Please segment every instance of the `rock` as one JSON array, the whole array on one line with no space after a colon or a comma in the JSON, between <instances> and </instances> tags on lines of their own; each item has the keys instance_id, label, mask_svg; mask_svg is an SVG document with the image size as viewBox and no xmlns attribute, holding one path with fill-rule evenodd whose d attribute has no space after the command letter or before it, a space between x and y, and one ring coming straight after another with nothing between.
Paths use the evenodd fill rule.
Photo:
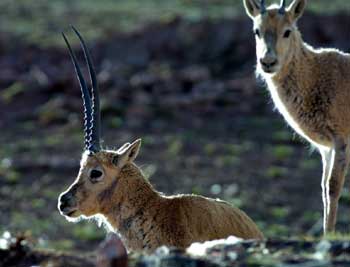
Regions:
<instances>
[{"instance_id":1,"label":"rock","mask_svg":"<svg viewBox=\"0 0 350 267\"><path fill-rule=\"evenodd\" d=\"M98 250L97 259L97 267L127 267L128 265L128 257L126 249L121 240L116 234L110 234L107 238L101 245Z\"/></svg>"}]
</instances>

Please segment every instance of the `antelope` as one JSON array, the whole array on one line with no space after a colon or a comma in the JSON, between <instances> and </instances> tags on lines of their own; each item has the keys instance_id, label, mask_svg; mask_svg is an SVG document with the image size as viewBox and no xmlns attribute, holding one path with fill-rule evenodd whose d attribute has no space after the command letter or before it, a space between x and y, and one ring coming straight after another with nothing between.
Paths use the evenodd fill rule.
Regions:
<instances>
[{"instance_id":1,"label":"antelope","mask_svg":"<svg viewBox=\"0 0 350 267\"><path fill-rule=\"evenodd\" d=\"M275 105L286 121L295 131L312 145L317 148L321 155L323 166L322 183L321 181L323 206L323 230L325 234L335 231L338 203L349 164L350 110L350 55L336 49L324 48L315 49L303 41L301 34L297 27L297 21L302 15L307 3L307 0L294 0L286 9L286 1L282 0L280 5L273 5L266 8L265 1L249 0L243 0L246 12L253 21L256 43L257 65L257 75L264 79Z\"/></svg>"},{"instance_id":2,"label":"antelope","mask_svg":"<svg viewBox=\"0 0 350 267\"><path fill-rule=\"evenodd\" d=\"M155 190L135 163L141 144L141 139L123 145L117 150L106 150L101 147L101 136L100 132L101 118L99 106L99 97L97 80L90 54L82 37L76 29L72 27L80 42L88 68L92 86L88 89L74 53L64 33L62 34L67 46L79 81L83 99L84 113L85 150L82 155L79 173L76 179L68 189L59 195L58 206L59 212L70 221L76 222L80 219L100 217L110 230L119 233L128 250L152 252L158 247L164 245L185 248L195 242L224 238L233 235L245 239L262 239L263 235L253 221L242 211L226 202L195 195L180 195L166 196Z\"/></svg>"}]
</instances>

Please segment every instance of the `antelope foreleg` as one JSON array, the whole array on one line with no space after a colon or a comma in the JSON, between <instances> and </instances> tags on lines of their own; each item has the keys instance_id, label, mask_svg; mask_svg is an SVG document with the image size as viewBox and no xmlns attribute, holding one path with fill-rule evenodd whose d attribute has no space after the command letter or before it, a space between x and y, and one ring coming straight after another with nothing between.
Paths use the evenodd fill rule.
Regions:
<instances>
[{"instance_id":1,"label":"antelope foreleg","mask_svg":"<svg viewBox=\"0 0 350 267\"><path fill-rule=\"evenodd\" d=\"M337 137L334 141L334 148L332 149L332 153L331 160L332 164L328 178L325 182L325 186L327 202L325 224L324 233L334 232L336 223L337 215L338 203L340 196L344 183L346 172L349 165L349 148L348 141Z\"/></svg>"},{"instance_id":2,"label":"antelope foreleg","mask_svg":"<svg viewBox=\"0 0 350 267\"><path fill-rule=\"evenodd\" d=\"M330 173L331 168L332 169L333 165L334 153L334 149L325 149L323 148L319 150L322 157L323 170L322 175L322 181L321 186L322 190L323 210L323 225L324 233L326 228L327 222L327 216L328 212L329 202L327 191L327 183L329 179Z\"/></svg>"}]
</instances>

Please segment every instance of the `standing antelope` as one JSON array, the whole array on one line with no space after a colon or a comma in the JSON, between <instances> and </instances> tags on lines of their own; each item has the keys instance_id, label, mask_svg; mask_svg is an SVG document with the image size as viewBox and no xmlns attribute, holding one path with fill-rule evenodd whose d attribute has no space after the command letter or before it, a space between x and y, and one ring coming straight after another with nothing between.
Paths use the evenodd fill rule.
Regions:
<instances>
[{"instance_id":1,"label":"standing antelope","mask_svg":"<svg viewBox=\"0 0 350 267\"><path fill-rule=\"evenodd\" d=\"M256 38L257 72L266 82L274 102L277 108L291 127L318 149L321 155L323 164L322 187L322 194L324 209L324 233L331 232L335 230L338 203L349 163L350 113L350 56L336 49L316 49L303 42L301 35L296 25L297 20L301 17L306 6L307 0L295 0L286 8L286 1L282 0L280 6L273 5L268 8L265 7L265 1L244 0L246 12L254 22L254 30Z\"/></svg>"},{"instance_id":2,"label":"standing antelope","mask_svg":"<svg viewBox=\"0 0 350 267\"><path fill-rule=\"evenodd\" d=\"M87 218L97 216L101 216L112 230L119 232L128 248L134 250L145 250L149 252L162 245L174 246L184 248L195 242L224 238L233 235L247 239L262 239L263 235L251 219L242 211L223 201L191 195L164 196L153 188L134 161L139 151L141 141L137 140L131 144L127 143L116 151L102 149L100 143L100 115L98 90L96 76L90 56L83 39L77 30L73 28L79 39L86 58L92 84L91 90L89 91L74 54L65 35L63 34L64 39L68 47L82 91L85 117L85 151L82 156L78 177L68 189L59 196L58 207L60 211L68 220L76 221L78 217Z\"/></svg>"}]
</instances>

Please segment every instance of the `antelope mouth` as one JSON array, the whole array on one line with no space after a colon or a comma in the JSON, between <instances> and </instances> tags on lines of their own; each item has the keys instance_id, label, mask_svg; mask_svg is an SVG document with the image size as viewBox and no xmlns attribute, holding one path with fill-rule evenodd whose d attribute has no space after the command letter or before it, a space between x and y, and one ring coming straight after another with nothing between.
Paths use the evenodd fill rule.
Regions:
<instances>
[{"instance_id":1,"label":"antelope mouth","mask_svg":"<svg viewBox=\"0 0 350 267\"><path fill-rule=\"evenodd\" d=\"M70 217L74 217L74 214L78 211L77 208L73 207L67 207L63 208L60 208L61 213L65 216Z\"/></svg>"},{"instance_id":2,"label":"antelope mouth","mask_svg":"<svg viewBox=\"0 0 350 267\"><path fill-rule=\"evenodd\" d=\"M66 212L66 216L71 217L73 216L76 211L77 210L72 210L74 211L71 211L67 213Z\"/></svg>"},{"instance_id":3,"label":"antelope mouth","mask_svg":"<svg viewBox=\"0 0 350 267\"><path fill-rule=\"evenodd\" d=\"M269 67L261 66L262 69L265 73L269 74L273 74L277 72L278 70L278 66Z\"/></svg>"}]
</instances>

